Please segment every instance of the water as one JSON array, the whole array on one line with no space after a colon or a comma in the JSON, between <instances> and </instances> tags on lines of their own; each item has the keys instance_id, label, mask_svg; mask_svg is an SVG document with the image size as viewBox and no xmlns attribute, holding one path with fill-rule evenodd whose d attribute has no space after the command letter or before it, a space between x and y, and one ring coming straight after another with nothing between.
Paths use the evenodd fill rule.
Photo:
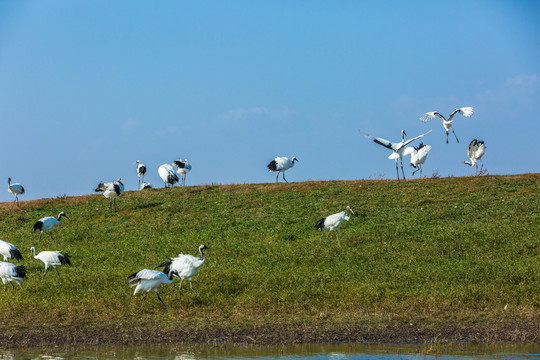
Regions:
<instances>
[{"instance_id":1,"label":"water","mask_svg":"<svg viewBox=\"0 0 540 360\"><path fill-rule=\"evenodd\" d=\"M217 345L195 345L128 347L103 347L75 349L71 348L4 350L0 349L0 359L38 359L42 360L81 359L153 359L160 360L164 359L185 360L212 359L216 360L229 359L235 359L246 360L250 359L265 360L275 359L310 360L329 359L333 360L380 359L388 360L407 359L437 359L444 360L467 359L540 359L540 345L512 345L504 344L476 345L470 344L436 345L387 345L343 344L317 344L315 345L283 346L239 346Z\"/></svg>"}]
</instances>

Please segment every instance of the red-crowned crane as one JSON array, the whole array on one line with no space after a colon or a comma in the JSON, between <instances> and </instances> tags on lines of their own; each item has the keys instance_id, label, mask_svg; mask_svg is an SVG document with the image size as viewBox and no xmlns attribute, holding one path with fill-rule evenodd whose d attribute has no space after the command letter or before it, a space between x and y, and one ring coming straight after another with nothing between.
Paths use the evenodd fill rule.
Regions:
<instances>
[{"instance_id":1,"label":"red-crowned crane","mask_svg":"<svg viewBox=\"0 0 540 360\"><path fill-rule=\"evenodd\" d=\"M147 170L145 165L139 162L141 161L137 160L136 161L134 164L137 164L137 168L136 168L138 176L139 186L140 189L141 185L141 177L144 184L144 177Z\"/></svg>"},{"instance_id":2,"label":"red-crowned crane","mask_svg":"<svg viewBox=\"0 0 540 360\"><path fill-rule=\"evenodd\" d=\"M13 259L19 261L23 259L23 257L20 251L12 244L3 240L0 240L0 255L4 256L3 257L3 260L6 261L9 259Z\"/></svg>"},{"instance_id":3,"label":"red-crowned crane","mask_svg":"<svg viewBox=\"0 0 540 360\"><path fill-rule=\"evenodd\" d=\"M452 127L452 119L455 114L459 113L466 117L472 116L474 112L474 107L463 107L457 109L452 112L448 120L442 115L438 111L428 112L421 116L419 120L425 123L433 119L437 116L442 119L442 124L445 129L446 133L446 142L448 145L448 140L449 130L451 129L455 137L457 142L460 143Z\"/></svg>"},{"instance_id":4,"label":"red-crowned crane","mask_svg":"<svg viewBox=\"0 0 540 360\"><path fill-rule=\"evenodd\" d=\"M18 196L19 194L23 194L25 193L25 189L24 188L21 184L17 183L15 183L11 184L11 179L9 176L8 181L8 191L14 195L15 197L12 207L16 204L14 203L18 203Z\"/></svg>"},{"instance_id":5,"label":"red-crowned crane","mask_svg":"<svg viewBox=\"0 0 540 360\"><path fill-rule=\"evenodd\" d=\"M482 166L480 170L482 170L483 166L483 161L480 160L483 156L485 152L486 147L484 141L480 141L476 139L473 139L470 143L468 149L468 156L471 162L467 161L463 161L463 163L470 166L471 167L476 166L476 172L478 172L477 160L482 162Z\"/></svg>"},{"instance_id":6,"label":"red-crowned crane","mask_svg":"<svg viewBox=\"0 0 540 360\"><path fill-rule=\"evenodd\" d=\"M281 172L283 176L283 181L288 182L285 177L285 171L293 167L295 162L295 161L299 161L295 156L290 159L286 157L276 157L275 159L270 162L267 166L269 170L269 172L277 172L276 179L276 184L278 181L280 171Z\"/></svg>"},{"instance_id":7,"label":"red-crowned crane","mask_svg":"<svg viewBox=\"0 0 540 360\"><path fill-rule=\"evenodd\" d=\"M178 176L175 173L173 167L169 164L165 163L158 168L158 171L159 175L163 181L166 189L170 186L173 187L175 183L177 183L179 180Z\"/></svg>"},{"instance_id":8,"label":"red-crowned crane","mask_svg":"<svg viewBox=\"0 0 540 360\"><path fill-rule=\"evenodd\" d=\"M422 174L422 165L425 161L430 150L431 150L431 146L420 143L418 147L406 147L403 153L403 156L411 155L411 162L410 166L414 167L416 170L412 172L413 177L417 171L420 171L420 177Z\"/></svg>"},{"instance_id":9,"label":"red-crowned crane","mask_svg":"<svg viewBox=\"0 0 540 360\"><path fill-rule=\"evenodd\" d=\"M340 212L326 217L318 220L315 226L318 230L329 229L326 239L327 241L332 230L335 230L336 236L338 242L338 246L340 246L339 238L338 233L338 228L344 220L350 221L351 214L354 214L350 206L347 206L345 211Z\"/></svg>"},{"instance_id":10,"label":"red-crowned crane","mask_svg":"<svg viewBox=\"0 0 540 360\"><path fill-rule=\"evenodd\" d=\"M60 212L57 218L51 216L42 218L40 219L34 224L33 229L34 232L39 230L40 232L40 236L38 242L41 240L42 235L44 231L49 231L51 239L55 240L54 239L52 235L52 230L54 226L59 224L63 216L69 219L64 212Z\"/></svg>"},{"instance_id":11,"label":"red-crowned crane","mask_svg":"<svg viewBox=\"0 0 540 360\"><path fill-rule=\"evenodd\" d=\"M116 198L124 192L124 185L122 179L118 178L117 181L106 183L100 182L94 192L101 192L110 202L110 208L112 208L114 202L114 210L117 211Z\"/></svg>"},{"instance_id":12,"label":"red-crowned crane","mask_svg":"<svg viewBox=\"0 0 540 360\"><path fill-rule=\"evenodd\" d=\"M398 143L394 143L382 138L373 136L363 132L359 130L359 132L374 142L389 149L394 152L388 156L388 159L395 159L397 176L398 180L399 180L398 160L400 160L403 177L405 179L402 161L403 152L406 146L410 143L432 132L432 130L424 134L415 137L406 141L404 139L405 133L402 129L402 141Z\"/></svg>"},{"instance_id":13,"label":"red-crowned crane","mask_svg":"<svg viewBox=\"0 0 540 360\"><path fill-rule=\"evenodd\" d=\"M211 250L205 245L203 244L199 246L200 258L195 257L189 254L184 254L180 253L178 257L172 258L156 267L157 268L164 267L163 272L168 275L172 272L176 271L175 275L181 279L179 289L180 294L182 289L182 284L184 279L188 279L190 283L190 287L192 291L196 293L192 286L192 277L196 275L200 267L204 264L205 260L204 250Z\"/></svg>"},{"instance_id":14,"label":"red-crowned crane","mask_svg":"<svg viewBox=\"0 0 540 360\"><path fill-rule=\"evenodd\" d=\"M46 273L49 266L52 266L56 271L59 277L60 277L59 273L56 267L57 266L65 265L66 264L71 266L70 255L66 254L62 254L61 251L43 251L35 255L35 248L31 247L31 251L34 258L39 260L43 262L45 266L45 270L43 276L44 280Z\"/></svg>"},{"instance_id":15,"label":"red-crowned crane","mask_svg":"<svg viewBox=\"0 0 540 360\"><path fill-rule=\"evenodd\" d=\"M4 292L6 292L6 284L9 282L14 290L14 287L12 282L16 282L21 287L22 282L26 276L26 269L24 265L17 265L7 262L0 261L0 277L4 286Z\"/></svg>"},{"instance_id":16,"label":"red-crowned crane","mask_svg":"<svg viewBox=\"0 0 540 360\"><path fill-rule=\"evenodd\" d=\"M187 159L182 160L174 160L173 165L177 167L177 173L181 175L182 185L185 186L186 175L191 171L192 167L189 163Z\"/></svg>"},{"instance_id":17,"label":"red-crowned crane","mask_svg":"<svg viewBox=\"0 0 540 360\"><path fill-rule=\"evenodd\" d=\"M127 277L129 286L136 286L135 290L133 295L135 295L140 291L146 291L143 298L142 304L142 308L144 308L144 303L147 295L151 290L155 291L160 302L167 308L166 304L162 300L159 295L158 290L159 286L163 284L168 284L172 283L174 275L177 275L176 271L172 271L168 276L161 272L154 270L147 269L143 269Z\"/></svg>"}]
</instances>

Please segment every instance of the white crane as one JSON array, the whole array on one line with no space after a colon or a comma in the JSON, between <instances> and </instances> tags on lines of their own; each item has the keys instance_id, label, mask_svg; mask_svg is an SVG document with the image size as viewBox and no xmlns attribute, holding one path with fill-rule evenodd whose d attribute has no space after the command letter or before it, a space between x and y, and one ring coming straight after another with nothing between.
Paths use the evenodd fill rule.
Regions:
<instances>
[{"instance_id":1,"label":"white crane","mask_svg":"<svg viewBox=\"0 0 540 360\"><path fill-rule=\"evenodd\" d=\"M110 207L111 209L114 201L114 206L115 212L117 209L116 202L116 198L121 195L124 191L124 185L122 179L118 178L117 181L106 183L100 182L94 192L102 192L105 197L110 200Z\"/></svg>"},{"instance_id":2,"label":"white crane","mask_svg":"<svg viewBox=\"0 0 540 360\"><path fill-rule=\"evenodd\" d=\"M137 171L139 183L139 189L141 186L141 177L144 184L144 177L147 169L146 168L145 164L140 163L140 161L139 160L135 160L137 161L133 164L137 164Z\"/></svg>"},{"instance_id":3,"label":"white crane","mask_svg":"<svg viewBox=\"0 0 540 360\"><path fill-rule=\"evenodd\" d=\"M175 173L173 167L169 164L165 163L158 168L158 171L159 175L163 181L166 188L174 186L174 184L178 182L179 180L178 176Z\"/></svg>"},{"instance_id":4,"label":"white crane","mask_svg":"<svg viewBox=\"0 0 540 360\"><path fill-rule=\"evenodd\" d=\"M403 177L405 179L403 168L402 160L403 152L406 146L410 143L432 132L432 130L424 134L415 137L406 141L404 139L405 135L406 135L404 130L402 130L402 141L398 143L394 143L382 138L373 136L363 132L359 130L359 132L376 143L389 149L394 152L387 158L390 159L395 159L397 176L398 180L399 180L398 160L400 160Z\"/></svg>"},{"instance_id":5,"label":"white crane","mask_svg":"<svg viewBox=\"0 0 540 360\"><path fill-rule=\"evenodd\" d=\"M22 282L26 276L26 269L24 265L20 265L18 266L14 264L7 262L0 261L0 277L4 286L4 292L6 292L6 284L9 282L14 290L14 287L12 282L16 282L21 287Z\"/></svg>"},{"instance_id":6,"label":"white crane","mask_svg":"<svg viewBox=\"0 0 540 360\"><path fill-rule=\"evenodd\" d=\"M9 176L8 181L8 191L12 193L15 197L12 207L16 204L14 203L18 203L18 196L19 194L23 194L25 193L25 189L24 188L21 184L17 183L15 183L11 184L11 179Z\"/></svg>"},{"instance_id":7,"label":"white crane","mask_svg":"<svg viewBox=\"0 0 540 360\"><path fill-rule=\"evenodd\" d=\"M445 129L446 133L446 142L448 145L448 140L449 130L451 129L458 143L460 143L452 127L452 119L456 113L459 113L466 117L472 116L474 112L474 107L463 107L457 109L452 112L448 120L442 115L438 111L428 112L421 116L419 120L425 123L433 119L437 116L442 119L443 123L442 124Z\"/></svg>"},{"instance_id":8,"label":"white crane","mask_svg":"<svg viewBox=\"0 0 540 360\"><path fill-rule=\"evenodd\" d=\"M22 260L23 258L21 252L12 244L3 240L0 240L0 255L4 256L3 257L3 260L6 261L9 259L14 259L18 261Z\"/></svg>"},{"instance_id":9,"label":"white crane","mask_svg":"<svg viewBox=\"0 0 540 360\"><path fill-rule=\"evenodd\" d=\"M422 174L422 169L421 165L424 164L428 154L431 149L431 145L425 145L421 142L418 147L407 147L404 149L403 156L411 155L411 163L410 165L416 169L412 174L413 176L418 171L420 171L420 177Z\"/></svg>"},{"instance_id":10,"label":"white crane","mask_svg":"<svg viewBox=\"0 0 540 360\"><path fill-rule=\"evenodd\" d=\"M160 297L158 291L159 286L163 284L171 284L173 280L173 276L178 274L173 270L168 276L161 272L154 270L147 269L143 269L133 274L128 277L128 284L131 286L136 286L133 296L140 291L146 291L143 298L142 304L142 308L144 308L144 304L147 294L152 290L156 292L158 298L163 305L167 308L167 307Z\"/></svg>"},{"instance_id":11,"label":"white crane","mask_svg":"<svg viewBox=\"0 0 540 360\"><path fill-rule=\"evenodd\" d=\"M480 141L476 139L473 139L470 143L468 149L468 156L471 162L467 161L463 161L463 163L470 166L471 167L476 166L476 170L478 173L478 168L477 161L481 161L482 162L482 166L480 170L482 170L483 166L483 161L480 160L483 156L485 152L486 147L484 141Z\"/></svg>"},{"instance_id":12,"label":"white crane","mask_svg":"<svg viewBox=\"0 0 540 360\"><path fill-rule=\"evenodd\" d=\"M277 172L276 179L276 184L278 181L280 171L283 175L283 181L288 182L285 177L285 171L293 167L295 162L295 161L299 161L295 156L290 159L286 157L276 157L275 159L270 162L267 166L269 170L269 172Z\"/></svg>"},{"instance_id":13,"label":"white crane","mask_svg":"<svg viewBox=\"0 0 540 360\"><path fill-rule=\"evenodd\" d=\"M59 277L60 277L59 273L56 267L57 266L65 265L66 264L71 266L70 255L66 254L62 254L61 251L43 251L35 255L35 248L31 247L31 251L34 258L42 261L45 265L45 270L43 276L44 280L46 273L49 266L52 266L56 271Z\"/></svg>"},{"instance_id":14,"label":"white crane","mask_svg":"<svg viewBox=\"0 0 540 360\"><path fill-rule=\"evenodd\" d=\"M211 250L205 245L203 244L199 246L199 251L201 255L201 259L188 254L184 254L180 253L178 257L172 258L156 267L157 268L164 267L163 271L166 275L176 271L175 275L181 279L179 288L179 292L181 293L182 287L182 283L184 279L188 279L190 283L190 287L192 291L196 293L192 286L192 277L198 273L199 267L204 264L205 260L204 250Z\"/></svg>"},{"instance_id":15,"label":"white crane","mask_svg":"<svg viewBox=\"0 0 540 360\"><path fill-rule=\"evenodd\" d=\"M177 167L177 173L181 175L182 183L183 186L185 186L186 175L191 171L192 167L189 163L187 159L182 160L174 160L173 165Z\"/></svg>"},{"instance_id":16,"label":"white crane","mask_svg":"<svg viewBox=\"0 0 540 360\"><path fill-rule=\"evenodd\" d=\"M54 226L59 224L63 216L69 219L64 212L60 212L57 218L51 216L42 218L40 219L34 224L33 229L34 232L38 230L40 231L40 236L38 242L41 240L42 235L44 231L49 231L51 239L55 240L54 239L52 235L52 230Z\"/></svg>"},{"instance_id":17,"label":"white crane","mask_svg":"<svg viewBox=\"0 0 540 360\"><path fill-rule=\"evenodd\" d=\"M338 234L338 228L344 220L350 221L351 214L354 214L350 206L347 206L345 211L340 212L326 217L318 220L315 226L318 230L329 229L326 239L327 241L332 230L335 230L337 240L340 247L340 244Z\"/></svg>"}]
</instances>

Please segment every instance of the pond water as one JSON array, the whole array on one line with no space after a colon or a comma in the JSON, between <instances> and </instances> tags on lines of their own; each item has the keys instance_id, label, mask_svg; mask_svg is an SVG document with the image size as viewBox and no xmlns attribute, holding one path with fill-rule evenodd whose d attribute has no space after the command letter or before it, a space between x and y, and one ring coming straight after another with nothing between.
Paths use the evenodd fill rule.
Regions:
<instances>
[{"instance_id":1,"label":"pond water","mask_svg":"<svg viewBox=\"0 0 540 360\"><path fill-rule=\"evenodd\" d=\"M540 345L520 345L498 344L483 345L463 344L442 345L438 344L414 345L386 345L346 344L317 344L313 345L285 346L259 346L199 345L149 346L141 347L124 347L68 348L0 350L0 359L141 359L171 359L180 360L203 359L258 359L262 360L277 359L311 360L320 359L345 360L362 359L383 359L387 360L406 359L511 359L540 359Z\"/></svg>"}]
</instances>

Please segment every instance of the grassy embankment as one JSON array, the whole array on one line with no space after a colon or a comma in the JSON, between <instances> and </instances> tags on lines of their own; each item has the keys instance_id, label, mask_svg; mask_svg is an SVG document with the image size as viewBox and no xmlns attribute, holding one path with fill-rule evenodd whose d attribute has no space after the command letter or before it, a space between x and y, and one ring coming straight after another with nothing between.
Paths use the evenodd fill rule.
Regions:
<instances>
[{"instance_id":1,"label":"grassy embankment","mask_svg":"<svg viewBox=\"0 0 540 360\"><path fill-rule=\"evenodd\" d=\"M410 181L344 181L187 187L124 193L118 200L119 212L109 211L107 200L99 195L25 201L18 210L9 210L10 203L0 204L0 238L16 245L22 251L29 276L21 288L0 295L0 341L9 347L45 343L103 343L189 341L305 342L312 341L375 341L474 340L540 341L540 293L540 175L429 179ZM177 280L170 286L162 286L160 294L169 307L167 311L151 293L141 313L141 296L134 298L125 278L143 268L152 268L180 252L195 254L201 242L212 248L193 283L200 295L190 293L188 285L179 297ZM334 235L325 243L325 234L313 229L317 219L343 210L349 203L357 215L341 226L339 248ZM31 257L29 247L41 250L61 250L72 255L73 267L59 267L60 279L53 270L42 280L43 263ZM33 223L42 216L56 215L63 210L70 218L54 229L54 242L46 233L38 245L38 233L31 233Z\"/></svg>"}]
</instances>

